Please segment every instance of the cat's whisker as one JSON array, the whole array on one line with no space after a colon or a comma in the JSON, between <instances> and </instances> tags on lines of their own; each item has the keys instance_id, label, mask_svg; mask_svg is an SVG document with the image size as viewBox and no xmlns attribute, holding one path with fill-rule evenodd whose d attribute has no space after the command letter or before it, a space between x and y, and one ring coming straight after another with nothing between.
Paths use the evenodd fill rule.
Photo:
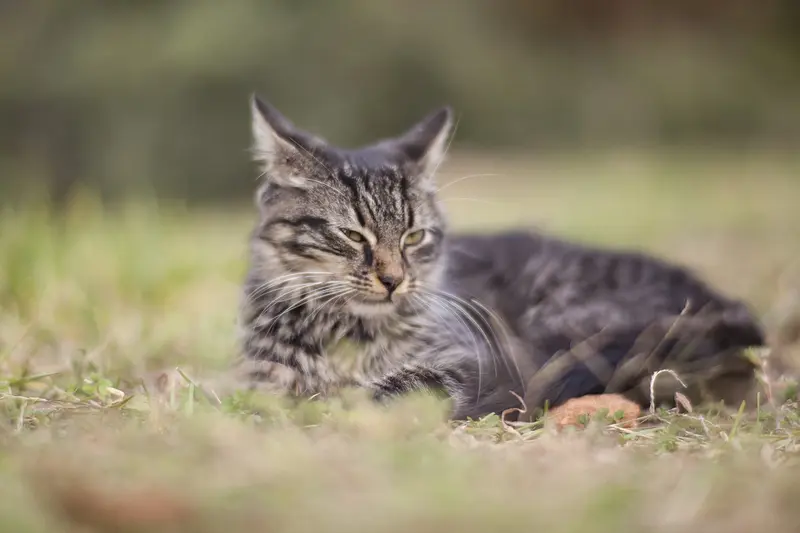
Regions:
<instances>
[{"instance_id":1,"label":"cat's whisker","mask_svg":"<svg viewBox=\"0 0 800 533\"><path fill-rule=\"evenodd\" d=\"M501 324L503 323L502 319L497 315L486 307L481 304L476 300L472 299L468 301L464 299L446 291L435 289L425 289L443 297L451 299L472 310L486 326L492 334L495 341L498 347L503 347L494 329L487 319L476 309L476 304L480 306L482 310L486 312Z\"/></svg>"},{"instance_id":2,"label":"cat's whisker","mask_svg":"<svg viewBox=\"0 0 800 533\"><path fill-rule=\"evenodd\" d=\"M286 298L291 295L304 292L304 290L315 287L322 288L329 286L345 284L348 282L333 280L327 280L329 281L317 282L301 283L293 285L279 285L265 292L265 294L271 292L282 291L276 295L274 295L273 300L269 305L265 307L266 311L276 304L286 301L292 298Z\"/></svg>"},{"instance_id":3,"label":"cat's whisker","mask_svg":"<svg viewBox=\"0 0 800 533\"><path fill-rule=\"evenodd\" d=\"M463 320L465 319L473 325L483 337L486 344L486 348L491 352L492 346L482 327L468 314L464 308L455 302L450 301L440 295L435 294L421 289L420 293L426 296L431 302L435 302L444 310L453 316L466 331L470 336L478 365L478 389L476 399L477 403L480 399L480 394L483 388L483 367L481 363L482 358L478 340L473 329ZM495 374L497 374L497 368L495 365ZM494 361L493 355L491 360Z\"/></svg>"},{"instance_id":4,"label":"cat's whisker","mask_svg":"<svg viewBox=\"0 0 800 533\"><path fill-rule=\"evenodd\" d=\"M523 381L521 369L520 369L516 359L512 354L511 339L511 334L505 322L495 311L484 305L477 299L469 299L473 304L479 307L487 313L497 324L500 329L501 329L506 342L505 356L503 358L507 369L510 373L511 370L508 366L507 359L510 359L521 382Z\"/></svg>"},{"instance_id":5,"label":"cat's whisker","mask_svg":"<svg viewBox=\"0 0 800 533\"><path fill-rule=\"evenodd\" d=\"M507 342L507 349L503 350L503 344L500 340L495 329L491 324L480 312L473 303L466 300L446 291L434 289L422 289L445 298L449 298L451 302L464 306L473 311L490 332L497 348L493 350L493 344L489 341L484 332L482 327L472 318L471 314L464 309L466 315L474 322L486 339L489 354L496 366L496 357L501 358L508 372L513 372L507 360L510 356L514 365L514 370L521 381L522 379L521 371L510 353L507 353L510 348L510 342L505 329L503 332ZM503 324L502 319L494 313L488 310L485 306L481 305L482 308L500 324ZM473 302L478 303L474 299Z\"/></svg>"},{"instance_id":6,"label":"cat's whisker","mask_svg":"<svg viewBox=\"0 0 800 533\"><path fill-rule=\"evenodd\" d=\"M484 173L482 174L473 174L464 176L444 184L436 190L436 193L440 193L451 186L464 181L471 179L482 177L494 177L501 176L501 174L489 173Z\"/></svg>"},{"instance_id":7,"label":"cat's whisker","mask_svg":"<svg viewBox=\"0 0 800 533\"><path fill-rule=\"evenodd\" d=\"M447 197L443 199L445 203L452 201L470 201L478 203L482 203L488 205L506 207L508 206L508 204L500 201L487 199L466 197Z\"/></svg>"},{"instance_id":8,"label":"cat's whisker","mask_svg":"<svg viewBox=\"0 0 800 533\"><path fill-rule=\"evenodd\" d=\"M352 289L346 282L333 282L325 285L325 286L316 288L299 299L298 302L294 302L292 305L295 303L305 303L339 290ZM293 298L286 298L277 303L290 302Z\"/></svg>"},{"instance_id":9,"label":"cat's whisker","mask_svg":"<svg viewBox=\"0 0 800 533\"><path fill-rule=\"evenodd\" d=\"M422 296L428 299L429 309L436 314L446 327L450 327L450 320L434 311L434 304L440 307L446 313L451 313L456 320L464 329L472 341L472 346L475 351L475 356L478 363L478 388L475 400L475 404L480 401L481 392L483 388L483 367L481 363L480 350L478 344L478 340L473 331L461 317L465 312L461 309L452 305L444 299L440 300L438 296L428 293L420 292L420 300ZM459 332L453 331L456 336L459 336Z\"/></svg>"},{"instance_id":10,"label":"cat's whisker","mask_svg":"<svg viewBox=\"0 0 800 533\"><path fill-rule=\"evenodd\" d=\"M266 333L270 332L272 328L278 321L281 317L304 304L308 303L311 300L334 294L351 290L349 287L345 288L338 286L337 287L320 289L312 292L290 306L277 315L271 318L269 322L271 324Z\"/></svg>"},{"instance_id":11,"label":"cat's whisker","mask_svg":"<svg viewBox=\"0 0 800 533\"><path fill-rule=\"evenodd\" d=\"M426 316L430 313L440 320L440 322L430 319L432 324L438 325L442 324L449 328L450 324L446 321L444 316L438 313L436 309L432 306L435 302L427 300L428 296L420 293L412 293L409 300L414 307L414 310L421 316Z\"/></svg>"},{"instance_id":12,"label":"cat's whisker","mask_svg":"<svg viewBox=\"0 0 800 533\"><path fill-rule=\"evenodd\" d=\"M308 295L313 299L313 295L318 293L320 291L325 291L334 288L344 288L341 286L345 285L349 287L349 283L342 281L327 281L320 287L314 287L315 290ZM258 318L262 318L270 309L281 303L291 300L291 298L286 298L290 295L286 293L281 293L278 297L262 310ZM288 291L294 293L301 292L308 287L300 287L299 290ZM306 299L301 299L301 303L305 303Z\"/></svg>"},{"instance_id":13,"label":"cat's whisker","mask_svg":"<svg viewBox=\"0 0 800 533\"><path fill-rule=\"evenodd\" d=\"M346 284L349 282L343 281L327 281L303 283L294 285L286 286L281 285L270 289L264 294L281 290L284 291L275 296L275 301L272 303L277 303L286 301L288 296L312 287L317 287L321 285L329 286L334 285Z\"/></svg>"},{"instance_id":14,"label":"cat's whisker","mask_svg":"<svg viewBox=\"0 0 800 533\"><path fill-rule=\"evenodd\" d=\"M469 335L472 340L473 348L477 354L479 348L477 338L472 330L460 316L461 312L459 309L453 309L447 306L447 302L442 302L438 300L433 296L428 294L421 293L411 295L420 301L423 306L427 303L427 309L441 320L441 325L449 329L453 327L447 317L438 313L436 306L447 314L449 311L454 313L454 317L458 323L464 328L464 332ZM461 334L457 331L452 331L457 337ZM426 303L425 297L428 299Z\"/></svg>"},{"instance_id":15,"label":"cat's whisker","mask_svg":"<svg viewBox=\"0 0 800 533\"><path fill-rule=\"evenodd\" d=\"M292 271L283 275L267 279L262 285L267 285L271 284L278 283L287 279L291 279L297 277L320 275L326 275L330 276L335 275L331 272L323 271L308 271L298 272Z\"/></svg>"},{"instance_id":16,"label":"cat's whisker","mask_svg":"<svg viewBox=\"0 0 800 533\"><path fill-rule=\"evenodd\" d=\"M451 302L441 299L437 296L429 294L420 293L417 297L426 302L423 298L427 299L428 309L440 319L445 327L451 327L451 325L447 320L447 316L437 313L437 307L447 314L453 313L455 318L464 329L474 340L474 348L478 350L477 338L475 338L472 329L461 317L462 310L458 308L453 308ZM457 336L459 331L454 331Z\"/></svg>"},{"instance_id":17,"label":"cat's whisker","mask_svg":"<svg viewBox=\"0 0 800 533\"><path fill-rule=\"evenodd\" d=\"M289 285L288 283L280 283L273 285L270 287L265 287L256 294L252 294L251 298L260 298L274 292L279 291L285 291L297 287L303 287L309 285L316 282L298 283L293 285ZM279 297L285 293L280 293L275 297ZM292 281L294 280L287 280Z\"/></svg>"},{"instance_id":18,"label":"cat's whisker","mask_svg":"<svg viewBox=\"0 0 800 533\"><path fill-rule=\"evenodd\" d=\"M463 319L457 318L464 326L470 333L475 353L478 371L478 382L475 403L477 404L480 400L483 387L483 379L484 375L482 351L479 346L479 342L476 335ZM493 364L494 376L497 377L497 369L493 354L491 345L481 327L476 323L465 309L453 302L442 299L442 302L446 302L446 307L450 308L456 317L460 315L472 323L484 339L486 343L486 349L489 349L490 358ZM436 297L441 299L441 296Z\"/></svg>"},{"instance_id":19,"label":"cat's whisker","mask_svg":"<svg viewBox=\"0 0 800 533\"><path fill-rule=\"evenodd\" d=\"M265 291L274 286L279 285L284 280L271 280L264 282L260 284L254 288L248 293L246 295L247 298L257 298L261 296ZM280 277L289 280L303 277L302 275L296 274L284 276Z\"/></svg>"},{"instance_id":20,"label":"cat's whisker","mask_svg":"<svg viewBox=\"0 0 800 533\"><path fill-rule=\"evenodd\" d=\"M426 310L423 303L418 295L412 293L409 296L409 303L411 306L413 311L420 316L424 315Z\"/></svg>"},{"instance_id":21,"label":"cat's whisker","mask_svg":"<svg viewBox=\"0 0 800 533\"><path fill-rule=\"evenodd\" d=\"M466 302L450 295L449 293L445 293L428 289L418 289L429 297L439 298L441 302L445 302L449 306L453 306L465 315L476 328L483 333L483 328L475 319L471 314L467 313ZM479 317L484 324L491 330L491 326L479 315ZM488 346L491 347L491 343L484 333L485 340Z\"/></svg>"},{"instance_id":22,"label":"cat's whisker","mask_svg":"<svg viewBox=\"0 0 800 533\"><path fill-rule=\"evenodd\" d=\"M318 275L334 275L333 273L327 272L290 272L290 273L266 280L266 281L255 288L246 296L251 297L256 297L258 293L271 287L288 281L307 276Z\"/></svg>"},{"instance_id":23,"label":"cat's whisker","mask_svg":"<svg viewBox=\"0 0 800 533\"><path fill-rule=\"evenodd\" d=\"M314 310L308 318L306 322L309 323L313 323L313 321L321 312L325 306L332 306L335 301L350 294L351 292L356 293L358 292L352 288L348 288L348 290L342 293L335 294L323 303L320 303L316 310Z\"/></svg>"},{"instance_id":24,"label":"cat's whisker","mask_svg":"<svg viewBox=\"0 0 800 533\"><path fill-rule=\"evenodd\" d=\"M342 306L345 307L359 294L359 291L355 290L353 294L344 302L343 302Z\"/></svg>"},{"instance_id":25,"label":"cat's whisker","mask_svg":"<svg viewBox=\"0 0 800 533\"><path fill-rule=\"evenodd\" d=\"M269 311L277 306L277 305L288 302L302 294L306 288L302 286L301 288L291 291L285 293L281 293L278 297L262 310L261 314L259 315L259 319L269 312ZM330 288L327 286L322 287L317 287L318 290L326 289Z\"/></svg>"}]
</instances>

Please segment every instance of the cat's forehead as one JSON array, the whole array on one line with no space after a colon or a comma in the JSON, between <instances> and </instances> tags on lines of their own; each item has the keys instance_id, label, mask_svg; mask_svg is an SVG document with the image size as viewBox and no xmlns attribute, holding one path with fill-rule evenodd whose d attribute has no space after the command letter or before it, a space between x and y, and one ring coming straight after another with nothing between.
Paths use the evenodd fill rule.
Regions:
<instances>
[{"instance_id":1,"label":"cat's forehead","mask_svg":"<svg viewBox=\"0 0 800 533\"><path fill-rule=\"evenodd\" d=\"M338 179L352 200L352 206L363 223L377 232L388 232L405 231L414 221L413 204L415 196L412 181L399 165L389 163L365 165L350 161L343 165Z\"/></svg>"},{"instance_id":2,"label":"cat's forehead","mask_svg":"<svg viewBox=\"0 0 800 533\"><path fill-rule=\"evenodd\" d=\"M393 153L377 149L353 151L330 150L318 159L311 186L313 193L307 196L307 202L300 202L295 208L301 211L313 210L318 213L326 213L328 218L340 224L360 225L366 227L381 240L395 240L412 227L439 223L438 211L430 205L435 202L435 193L420 186L416 168Z\"/></svg>"}]
</instances>

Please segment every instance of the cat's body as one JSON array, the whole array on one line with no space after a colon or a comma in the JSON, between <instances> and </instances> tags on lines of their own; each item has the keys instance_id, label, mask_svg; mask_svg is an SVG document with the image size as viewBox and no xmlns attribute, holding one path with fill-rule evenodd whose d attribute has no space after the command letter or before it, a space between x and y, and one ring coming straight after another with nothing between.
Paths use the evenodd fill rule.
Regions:
<instances>
[{"instance_id":1,"label":"cat's body","mask_svg":"<svg viewBox=\"0 0 800 533\"><path fill-rule=\"evenodd\" d=\"M493 316L504 323L512 342L504 351L520 369L521 378L503 367L496 371L490 357L483 364L491 379L478 398L470 398L462 409L473 416L484 412L500 412L516 402L508 389L526 399L532 409L547 400L551 406L586 394L623 393L642 404L649 403L650 374L661 368L672 368L694 387L702 382L713 387L723 377L751 383L754 367L740 355L741 347L762 345L764 336L746 306L716 292L685 269L638 252L590 247L531 232L517 232L453 238L445 289L463 299L482 303L475 311L483 313L488 323ZM729 397L729 391L711 390L712 397L736 402L740 396ZM689 392L697 400L701 392L692 387ZM669 400L670 394L661 394L659 400Z\"/></svg>"},{"instance_id":2,"label":"cat's body","mask_svg":"<svg viewBox=\"0 0 800 533\"><path fill-rule=\"evenodd\" d=\"M622 392L644 404L643 385L652 372L667 365L695 386L731 376L737 384L753 382L753 367L739 355L742 347L764 343L760 328L743 304L718 294L683 269L640 254L596 249L528 232L493 235L449 235L432 178L443 157L451 123L449 109L433 114L403 136L359 150L344 151L299 131L271 107L253 99L253 127L256 159L263 163L265 181L256 198L262 214L252 240L252 259L241 316L244 336L242 366L252 384L274 391L304 395L327 394L348 386L365 386L379 399L419 388L444 388L454 401L453 417L474 417L519 406L518 394L533 408L548 400L552 406L573 397L602 392Z\"/></svg>"}]
</instances>

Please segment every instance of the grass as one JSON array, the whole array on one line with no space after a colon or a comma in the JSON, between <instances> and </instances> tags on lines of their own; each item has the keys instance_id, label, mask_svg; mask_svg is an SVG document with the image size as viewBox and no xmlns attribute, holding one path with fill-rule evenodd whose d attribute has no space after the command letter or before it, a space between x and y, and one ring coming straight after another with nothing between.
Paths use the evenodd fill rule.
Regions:
<instances>
[{"instance_id":1,"label":"grass","mask_svg":"<svg viewBox=\"0 0 800 533\"><path fill-rule=\"evenodd\" d=\"M86 194L77 196L65 215L57 216L35 203L0 208L0 383L0 528L15 532L86 531L442 531L537 530L574 533L608 531L794 531L798 522L800 412L792 399L731 412L698 406L690 413L658 411L636 430L592 421L586 430L557 433L546 424L508 425L494 415L468 424L446 424L444 406L432 398L412 396L384 409L369 404L356 390L328 403L314 400L292 405L278 399L235 393L215 395L205 380L223 370L235 352L234 323L252 213L249 205L210 210L142 200L105 208ZM530 223L580 240L637 247L683 262L726 291L751 301L775 337L783 339L781 368L790 373L799 354L788 333L800 315L800 230L798 158L782 155L710 154L706 153L525 159L463 156L444 169L442 182L481 172L501 174L467 179L444 189L455 226L480 230Z\"/></svg>"}]
</instances>

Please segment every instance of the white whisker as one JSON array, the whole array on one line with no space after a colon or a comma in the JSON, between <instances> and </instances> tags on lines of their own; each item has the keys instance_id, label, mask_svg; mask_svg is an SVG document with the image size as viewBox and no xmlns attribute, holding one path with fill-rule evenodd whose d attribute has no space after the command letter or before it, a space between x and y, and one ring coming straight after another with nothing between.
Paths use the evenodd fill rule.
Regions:
<instances>
[{"instance_id":1,"label":"white whisker","mask_svg":"<svg viewBox=\"0 0 800 533\"><path fill-rule=\"evenodd\" d=\"M479 344L477 338L472 330L462 318L462 316L471 322L479 331L486 342L487 346L491 351L491 344L482 329L477 323L465 310L455 303L447 300L441 296L421 289L421 293L430 299L431 303L436 303L445 311L450 311L455 319L460 323L469 334L472 339L478 365L478 388L476 398L476 403L479 401L482 388L483 374ZM444 323L448 323L447 319L443 319Z\"/></svg>"},{"instance_id":2,"label":"white whisker","mask_svg":"<svg viewBox=\"0 0 800 533\"><path fill-rule=\"evenodd\" d=\"M485 306L479 301L476 299L469 300L474 304L478 306L493 318L494 320L501 329L506 342L506 355L503 359L506 365L507 370L511 373L511 369L508 366L507 359L510 359L521 382L524 380L516 359L511 352L511 337L504 321L495 311Z\"/></svg>"},{"instance_id":3,"label":"white whisker","mask_svg":"<svg viewBox=\"0 0 800 533\"><path fill-rule=\"evenodd\" d=\"M340 286L330 288L326 287L312 292L289 307L277 315L271 318L269 322L271 323L265 334L268 334L280 318L289 312L314 299L339 293L352 290L350 287L345 288Z\"/></svg>"},{"instance_id":4,"label":"white whisker","mask_svg":"<svg viewBox=\"0 0 800 533\"><path fill-rule=\"evenodd\" d=\"M449 299L454 303L458 302L460 306L465 306L474 311L477 316L490 332L498 350L493 350L493 345L488 340L481 326L465 311L465 313L479 329L483 335L487 343L489 350L489 354L496 365L495 357L500 357L508 371L512 372L507 359L511 356L514 369L519 379L522 380L522 374L516 362L507 350L510 350L510 338L505 328L505 324L498 315L476 300L468 301L453 294L446 291L433 289L428 291ZM506 350L503 349L503 344L491 324L480 312L476 307L476 305L492 317L503 329L503 335L506 340Z\"/></svg>"},{"instance_id":5,"label":"white whisker","mask_svg":"<svg viewBox=\"0 0 800 533\"><path fill-rule=\"evenodd\" d=\"M466 180L481 177L493 177L500 176L500 174L488 173L483 174L477 174L467 175L451 181L443 185L436 190L436 193L440 193L447 188L451 186Z\"/></svg>"},{"instance_id":6,"label":"white whisker","mask_svg":"<svg viewBox=\"0 0 800 533\"><path fill-rule=\"evenodd\" d=\"M466 197L446 197L442 199L446 203L450 201L470 201L484 204L488 205L505 207L509 204L495 200L474 198Z\"/></svg>"},{"instance_id":7,"label":"white whisker","mask_svg":"<svg viewBox=\"0 0 800 533\"><path fill-rule=\"evenodd\" d=\"M333 273L327 272L315 272L292 272L267 280L251 291L247 296L250 297L256 297L259 292L278 284L298 278L314 275L334 275Z\"/></svg>"},{"instance_id":8,"label":"white whisker","mask_svg":"<svg viewBox=\"0 0 800 533\"><path fill-rule=\"evenodd\" d=\"M335 294L327 300L319 305L316 310L311 313L306 321L308 324L313 323L314 318L319 315L323 308L328 305L332 305L334 301L346 296L352 292L357 293L356 289L348 288L348 290L342 293Z\"/></svg>"},{"instance_id":9,"label":"white whisker","mask_svg":"<svg viewBox=\"0 0 800 533\"><path fill-rule=\"evenodd\" d=\"M270 309L283 302L290 301L293 297L297 297L309 288L313 288L311 295L322 290L326 290L344 285L350 285L344 281L326 281L312 284L303 284L296 286L285 287L281 286L284 291L277 295L270 303L262 309L257 318L259 320L268 313Z\"/></svg>"}]
</instances>

